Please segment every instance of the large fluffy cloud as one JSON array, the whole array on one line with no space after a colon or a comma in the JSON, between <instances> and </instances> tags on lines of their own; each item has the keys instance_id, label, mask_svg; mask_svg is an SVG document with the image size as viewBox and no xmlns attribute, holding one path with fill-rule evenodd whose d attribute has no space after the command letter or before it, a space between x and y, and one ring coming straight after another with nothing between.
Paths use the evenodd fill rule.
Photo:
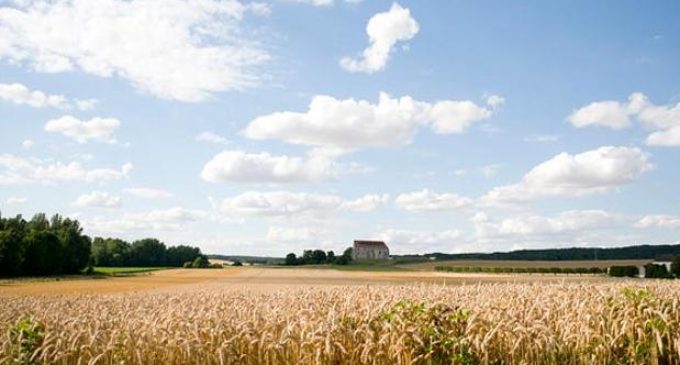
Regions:
<instances>
[{"instance_id":1,"label":"large fluffy cloud","mask_svg":"<svg viewBox=\"0 0 680 365\"><path fill-rule=\"evenodd\" d=\"M413 38L419 32L419 26L415 19L411 18L410 9L402 7L394 2L388 11L375 14L369 21L366 27L366 32L369 38L370 45L364 50L359 58L352 58L348 57L342 58L339 62L342 68L351 72L361 72L372 73L384 69L394 46L401 41L407 41Z\"/></svg>"},{"instance_id":2,"label":"large fluffy cloud","mask_svg":"<svg viewBox=\"0 0 680 365\"><path fill-rule=\"evenodd\" d=\"M116 140L113 134L116 129L120 126L119 120L112 118L102 118L96 117L86 121L82 121L72 116L69 115L48 121L44 127L47 132L59 133L69 138L73 139L82 144L91 141L110 143L115 143Z\"/></svg>"},{"instance_id":3,"label":"large fluffy cloud","mask_svg":"<svg viewBox=\"0 0 680 365\"><path fill-rule=\"evenodd\" d=\"M395 201L397 207L403 210L415 212L457 210L468 206L473 202L472 199L452 193L437 193L424 189L424 190L408 193L400 194Z\"/></svg>"},{"instance_id":4,"label":"large fluffy cloud","mask_svg":"<svg viewBox=\"0 0 680 365\"><path fill-rule=\"evenodd\" d=\"M243 15L252 7L233 0L134 0L128 1L106 0L28 0L14 2L14 7L0 7L0 57L40 72L60 72L78 70L101 77L118 76L129 81L134 87L157 96L185 101L199 101L216 92L247 87L255 84L260 80L251 68L269 58L267 53L245 40L239 26Z\"/></svg>"},{"instance_id":5,"label":"large fluffy cloud","mask_svg":"<svg viewBox=\"0 0 680 365\"><path fill-rule=\"evenodd\" d=\"M283 191L262 192L258 191L248 191L233 197L224 199L221 206L222 212L228 215L280 216L290 216L309 213L322 214L341 209L357 211L367 211L376 209L385 198L377 195L367 195L354 200L346 200L336 195L329 194L307 193Z\"/></svg>"},{"instance_id":6,"label":"large fluffy cloud","mask_svg":"<svg viewBox=\"0 0 680 365\"><path fill-rule=\"evenodd\" d=\"M633 118L647 128L655 130L646 139L647 145L666 146L680 146L680 103L673 105L654 105L643 93L632 93L627 102L609 101L594 102L575 111L567 118L575 127L583 127L597 125L605 126L614 129L621 129L630 126Z\"/></svg>"},{"instance_id":7,"label":"large fluffy cloud","mask_svg":"<svg viewBox=\"0 0 680 365\"><path fill-rule=\"evenodd\" d=\"M204 180L214 183L236 182L245 183L275 183L308 182L320 181L334 175L334 162L331 156L315 151L310 152L307 158L297 157L292 157L285 155L272 155L266 152L258 153L250 153L234 150L227 150L216 155L204 165L201 176Z\"/></svg>"},{"instance_id":8,"label":"large fluffy cloud","mask_svg":"<svg viewBox=\"0 0 680 365\"><path fill-rule=\"evenodd\" d=\"M485 203L509 203L529 200L544 196L577 196L608 191L614 188L634 181L644 173L652 168L652 164L648 160L648 156L638 148L606 146L600 148L573 155L566 153L559 154L533 168L516 184L497 187L488 192L482 199Z\"/></svg>"},{"instance_id":9,"label":"large fluffy cloud","mask_svg":"<svg viewBox=\"0 0 680 365\"><path fill-rule=\"evenodd\" d=\"M254 139L279 139L294 144L349 149L402 145L410 142L419 127L428 126L439 134L461 133L473 123L489 118L497 105L495 96L488 99L486 106L480 106L471 101L444 100L431 103L418 101L408 96L393 98L385 93L381 93L377 105L365 100L343 99L320 95L313 97L306 112L285 111L258 117L249 123L245 130L245 136Z\"/></svg>"},{"instance_id":10,"label":"large fluffy cloud","mask_svg":"<svg viewBox=\"0 0 680 365\"><path fill-rule=\"evenodd\" d=\"M0 155L0 185L32 183L86 182L93 183L117 180L127 177L132 170L133 166L130 162L123 165L120 169L104 168L100 168L88 169L78 162L73 162L65 163L57 161L34 158L24 158L8 154Z\"/></svg>"}]
</instances>

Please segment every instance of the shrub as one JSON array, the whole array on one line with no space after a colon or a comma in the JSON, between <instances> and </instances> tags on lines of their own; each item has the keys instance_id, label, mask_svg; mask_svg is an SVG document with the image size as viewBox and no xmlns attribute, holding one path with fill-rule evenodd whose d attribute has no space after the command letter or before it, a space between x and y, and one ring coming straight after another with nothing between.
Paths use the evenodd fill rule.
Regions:
<instances>
[{"instance_id":1,"label":"shrub","mask_svg":"<svg viewBox=\"0 0 680 365\"><path fill-rule=\"evenodd\" d=\"M675 256L673 261L671 265L671 272L676 278L680 278L680 255L676 255L678 256Z\"/></svg>"},{"instance_id":2,"label":"shrub","mask_svg":"<svg viewBox=\"0 0 680 365\"><path fill-rule=\"evenodd\" d=\"M201 255L201 256L196 257L192 264L192 267L195 268L208 268L210 264L208 258L205 256Z\"/></svg>"},{"instance_id":3,"label":"shrub","mask_svg":"<svg viewBox=\"0 0 680 365\"><path fill-rule=\"evenodd\" d=\"M43 324L28 317L22 317L9 329L9 339L11 343L13 360L18 364L30 364L34 362L31 359L35 351L42 345L45 335L45 328Z\"/></svg>"},{"instance_id":4,"label":"shrub","mask_svg":"<svg viewBox=\"0 0 680 365\"><path fill-rule=\"evenodd\" d=\"M660 265L651 263L644 266L645 270L645 278L667 278L672 277L668 271L665 265Z\"/></svg>"},{"instance_id":5,"label":"shrub","mask_svg":"<svg viewBox=\"0 0 680 365\"><path fill-rule=\"evenodd\" d=\"M639 271L637 267L635 266L630 265L628 266L613 266L609 268L609 276L616 277L635 277L639 275Z\"/></svg>"}]
</instances>

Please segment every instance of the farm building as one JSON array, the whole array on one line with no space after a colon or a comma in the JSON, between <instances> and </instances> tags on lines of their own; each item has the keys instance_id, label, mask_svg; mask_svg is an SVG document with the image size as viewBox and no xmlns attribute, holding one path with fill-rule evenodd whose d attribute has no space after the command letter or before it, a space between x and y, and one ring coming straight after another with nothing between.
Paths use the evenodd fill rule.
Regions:
<instances>
[{"instance_id":1,"label":"farm building","mask_svg":"<svg viewBox=\"0 0 680 365\"><path fill-rule=\"evenodd\" d=\"M355 240L354 242L352 255L353 260L357 261L360 260L389 260L389 249L385 242L381 241Z\"/></svg>"}]
</instances>

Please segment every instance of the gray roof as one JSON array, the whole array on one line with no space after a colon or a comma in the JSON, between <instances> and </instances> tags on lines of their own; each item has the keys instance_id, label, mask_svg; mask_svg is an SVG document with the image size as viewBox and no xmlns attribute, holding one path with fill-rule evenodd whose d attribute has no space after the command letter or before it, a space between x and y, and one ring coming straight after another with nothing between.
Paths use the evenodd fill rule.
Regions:
<instances>
[{"instance_id":1,"label":"gray roof","mask_svg":"<svg viewBox=\"0 0 680 365\"><path fill-rule=\"evenodd\" d=\"M366 246L370 246L378 248L388 248L384 241L366 240L355 240L354 243L356 245Z\"/></svg>"}]
</instances>

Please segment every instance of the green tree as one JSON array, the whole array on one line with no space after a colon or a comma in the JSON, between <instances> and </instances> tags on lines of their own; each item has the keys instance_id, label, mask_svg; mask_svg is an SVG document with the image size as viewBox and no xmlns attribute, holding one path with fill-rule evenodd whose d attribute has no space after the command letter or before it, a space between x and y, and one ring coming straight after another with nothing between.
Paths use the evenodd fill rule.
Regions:
<instances>
[{"instance_id":1,"label":"green tree","mask_svg":"<svg viewBox=\"0 0 680 365\"><path fill-rule=\"evenodd\" d=\"M291 266L296 265L298 264L298 260L295 254L296 253L288 253L290 254L286 255L285 261L285 265Z\"/></svg>"},{"instance_id":2,"label":"green tree","mask_svg":"<svg viewBox=\"0 0 680 365\"><path fill-rule=\"evenodd\" d=\"M304 250L303 253L302 257L300 258L301 264L305 265L312 264L313 262L313 251L311 250Z\"/></svg>"},{"instance_id":3,"label":"green tree","mask_svg":"<svg viewBox=\"0 0 680 365\"><path fill-rule=\"evenodd\" d=\"M95 266L114 266L111 263L112 259L107 247L107 239L97 237L93 239L91 253Z\"/></svg>"},{"instance_id":4,"label":"green tree","mask_svg":"<svg viewBox=\"0 0 680 365\"><path fill-rule=\"evenodd\" d=\"M24 248L24 258L22 267L22 271L24 275L38 276L59 274L63 272L62 267L63 260L61 256L63 252L59 238L52 232L45 230L31 230L23 239L22 243Z\"/></svg>"},{"instance_id":5,"label":"green tree","mask_svg":"<svg viewBox=\"0 0 680 365\"><path fill-rule=\"evenodd\" d=\"M2 230L0 233L0 276L14 276L20 274L24 256L21 236L16 232L9 230Z\"/></svg>"},{"instance_id":6,"label":"green tree","mask_svg":"<svg viewBox=\"0 0 680 365\"><path fill-rule=\"evenodd\" d=\"M353 260L353 248L351 247L347 247L343 253L343 257L345 257L349 263L350 262Z\"/></svg>"},{"instance_id":7,"label":"green tree","mask_svg":"<svg viewBox=\"0 0 680 365\"><path fill-rule=\"evenodd\" d=\"M82 228L77 220L72 220L68 218L64 219L59 215L53 215L51 222L51 229L59 238L62 249L62 267L64 273L72 274L76 274L86 267L91 255L91 241L89 237L82 234Z\"/></svg>"},{"instance_id":8,"label":"green tree","mask_svg":"<svg viewBox=\"0 0 680 365\"><path fill-rule=\"evenodd\" d=\"M197 257L203 255L198 247L193 247L185 245L180 245L178 246L172 246L167 249L166 258L166 265L176 267L182 266L184 262L189 261L193 261Z\"/></svg>"},{"instance_id":9,"label":"green tree","mask_svg":"<svg viewBox=\"0 0 680 365\"><path fill-rule=\"evenodd\" d=\"M130 264L133 266L149 267L162 266L166 266L166 248L165 244L156 239L150 238L139 240L132 243L130 250Z\"/></svg>"},{"instance_id":10,"label":"green tree","mask_svg":"<svg viewBox=\"0 0 680 365\"><path fill-rule=\"evenodd\" d=\"M335 255L334 251L331 250L326 253L327 263L331 263L331 264L335 262Z\"/></svg>"},{"instance_id":11,"label":"green tree","mask_svg":"<svg viewBox=\"0 0 680 365\"><path fill-rule=\"evenodd\" d=\"M317 249L312 252L312 262L315 264L322 264L326 263L326 254L323 250Z\"/></svg>"},{"instance_id":12,"label":"green tree","mask_svg":"<svg viewBox=\"0 0 680 365\"><path fill-rule=\"evenodd\" d=\"M676 278L680 278L680 255L678 255L674 257L674 258L671 265L671 272Z\"/></svg>"}]
</instances>

